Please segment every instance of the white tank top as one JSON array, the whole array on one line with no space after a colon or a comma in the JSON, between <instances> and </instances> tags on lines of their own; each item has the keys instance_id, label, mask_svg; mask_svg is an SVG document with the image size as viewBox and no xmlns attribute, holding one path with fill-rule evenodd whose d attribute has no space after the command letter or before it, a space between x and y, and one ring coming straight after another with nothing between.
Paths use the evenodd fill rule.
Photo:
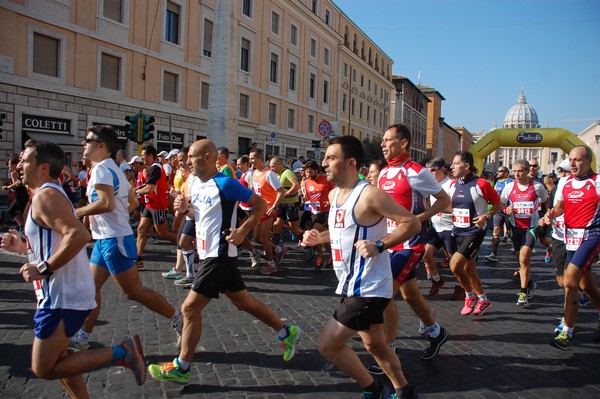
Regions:
<instances>
[{"instance_id":1,"label":"white tank top","mask_svg":"<svg viewBox=\"0 0 600 399\"><path fill-rule=\"evenodd\" d=\"M37 299L37 309L45 309L89 310L96 308L95 293L95 285L89 265L89 260L85 247L77 255L61 268L55 271L49 276L41 280L34 281L33 283ZM58 248L63 237L53 230L40 226L33 220L30 208L25 225L25 233L28 245L28 258L30 263L39 263L50 258ZM62 187L54 183L44 183L37 192L46 189L56 189L68 198ZM75 208L71 205L73 213Z\"/></svg>"},{"instance_id":2,"label":"white tank top","mask_svg":"<svg viewBox=\"0 0 600 399\"><path fill-rule=\"evenodd\" d=\"M388 251L366 259L361 257L354 245L359 240L378 241L387 235L386 218L382 218L372 226L362 226L356 223L354 216L354 208L364 188L369 184L365 181L360 180L342 204L338 205L339 188L335 189L328 219L334 270L339 281L336 291L339 295L359 297L375 297L392 298L393 282L389 255Z\"/></svg>"}]
</instances>

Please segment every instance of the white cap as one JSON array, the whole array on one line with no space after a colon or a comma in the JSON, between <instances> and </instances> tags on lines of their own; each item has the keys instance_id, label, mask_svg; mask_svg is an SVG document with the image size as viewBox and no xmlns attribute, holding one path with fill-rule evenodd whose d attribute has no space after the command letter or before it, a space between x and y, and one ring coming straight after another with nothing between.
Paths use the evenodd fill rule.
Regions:
<instances>
[{"instance_id":1,"label":"white cap","mask_svg":"<svg viewBox=\"0 0 600 399\"><path fill-rule=\"evenodd\" d=\"M136 162L141 163L143 163L143 161L141 157L136 155L137 156L133 156L129 162L129 164L132 164Z\"/></svg>"},{"instance_id":2,"label":"white cap","mask_svg":"<svg viewBox=\"0 0 600 399\"><path fill-rule=\"evenodd\" d=\"M294 174L295 172L296 174L301 172L302 168L300 167L297 168L293 170Z\"/></svg>"},{"instance_id":3,"label":"white cap","mask_svg":"<svg viewBox=\"0 0 600 399\"><path fill-rule=\"evenodd\" d=\"M180 152L179 149L172 149L168 154L166 157L166 159L170 159L171 157L175 156Z\"/></svg>"},{"instance_id":4,"label":"white cap","mask_svg":"<svg viewBox=\"0 0 600 399\"><path fill-rule=\"evenodd\" d=\"M568 159L566 159L562 161L558 167L559 168L566 172L570 172L571 168L570 167L570 163Z\"/></svg>"},{"instance_id":5,"label":"white cap","mask_svg":"<svg viewBox=\"0 0 600 399\"><path fill-rule=\"evenodd\" d=\"M156 155L158 156L156 157L167 157L168 153L167 151L162 151Z\"/></svg>"}]
</instances>

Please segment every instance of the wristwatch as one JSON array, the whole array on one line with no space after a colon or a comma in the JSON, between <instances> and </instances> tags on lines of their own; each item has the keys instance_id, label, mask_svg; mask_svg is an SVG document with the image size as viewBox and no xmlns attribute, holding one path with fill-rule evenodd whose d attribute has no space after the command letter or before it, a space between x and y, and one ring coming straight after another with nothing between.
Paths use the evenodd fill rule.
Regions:
<instances>
[{"instance_id":1,"label":"wristwatch","mask_svg":"<svg viewBox=\"0 0 600 399\"><path fill-rule=\"evenodd\" d=\"M381 253L384 251L384 243L381 241L379 240L375 242L375 244L380 254Z\"/></svg>"},{"instance_id":2,"label":"wristwatch","mask_svg":"<svg viewBox=\"0 0 600 399\"><path fill-rule=\"evenodd\" d=\"M45 261L43 261L38 264L37 265L38 272L43 275L49 276L53 273L49 270L49 266L47 262Z\"/></svg>"}]
</instances>

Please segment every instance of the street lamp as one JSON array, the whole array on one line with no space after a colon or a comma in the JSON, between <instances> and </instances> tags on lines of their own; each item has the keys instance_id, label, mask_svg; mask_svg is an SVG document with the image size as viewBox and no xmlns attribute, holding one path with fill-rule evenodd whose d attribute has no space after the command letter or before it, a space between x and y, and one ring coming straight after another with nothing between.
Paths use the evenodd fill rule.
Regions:
<instances>
[{"instance_id":1,"label":"street lamp","mask_svg":"<svg viewBox=\"0 0 600 399\"><path fill-rule=\"evenodd\" d=\"M444 117L440 117L438 118L439 126L438 145L438 156L443 157L443 131Z\"/></svg>"}]
</instances>

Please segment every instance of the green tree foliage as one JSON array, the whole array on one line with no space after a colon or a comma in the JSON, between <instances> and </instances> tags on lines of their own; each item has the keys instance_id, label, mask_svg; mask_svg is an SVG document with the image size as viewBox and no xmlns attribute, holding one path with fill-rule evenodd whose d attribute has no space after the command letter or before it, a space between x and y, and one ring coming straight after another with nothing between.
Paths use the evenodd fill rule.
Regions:
<instances>
[{"instance_id":1,"label":"green tree foliage","mask_svg":"<svg viewBox=\"0 0 600 399\"><path fill-rule=\"evenodd\" d=\"M363 139L362 143L364 152L364 165L369 165L373 161L379 159L383 159L383 156L381 148L381 138L377 136L371 139L367 137L368 138Z\"/></svg>"}]
</instances>

